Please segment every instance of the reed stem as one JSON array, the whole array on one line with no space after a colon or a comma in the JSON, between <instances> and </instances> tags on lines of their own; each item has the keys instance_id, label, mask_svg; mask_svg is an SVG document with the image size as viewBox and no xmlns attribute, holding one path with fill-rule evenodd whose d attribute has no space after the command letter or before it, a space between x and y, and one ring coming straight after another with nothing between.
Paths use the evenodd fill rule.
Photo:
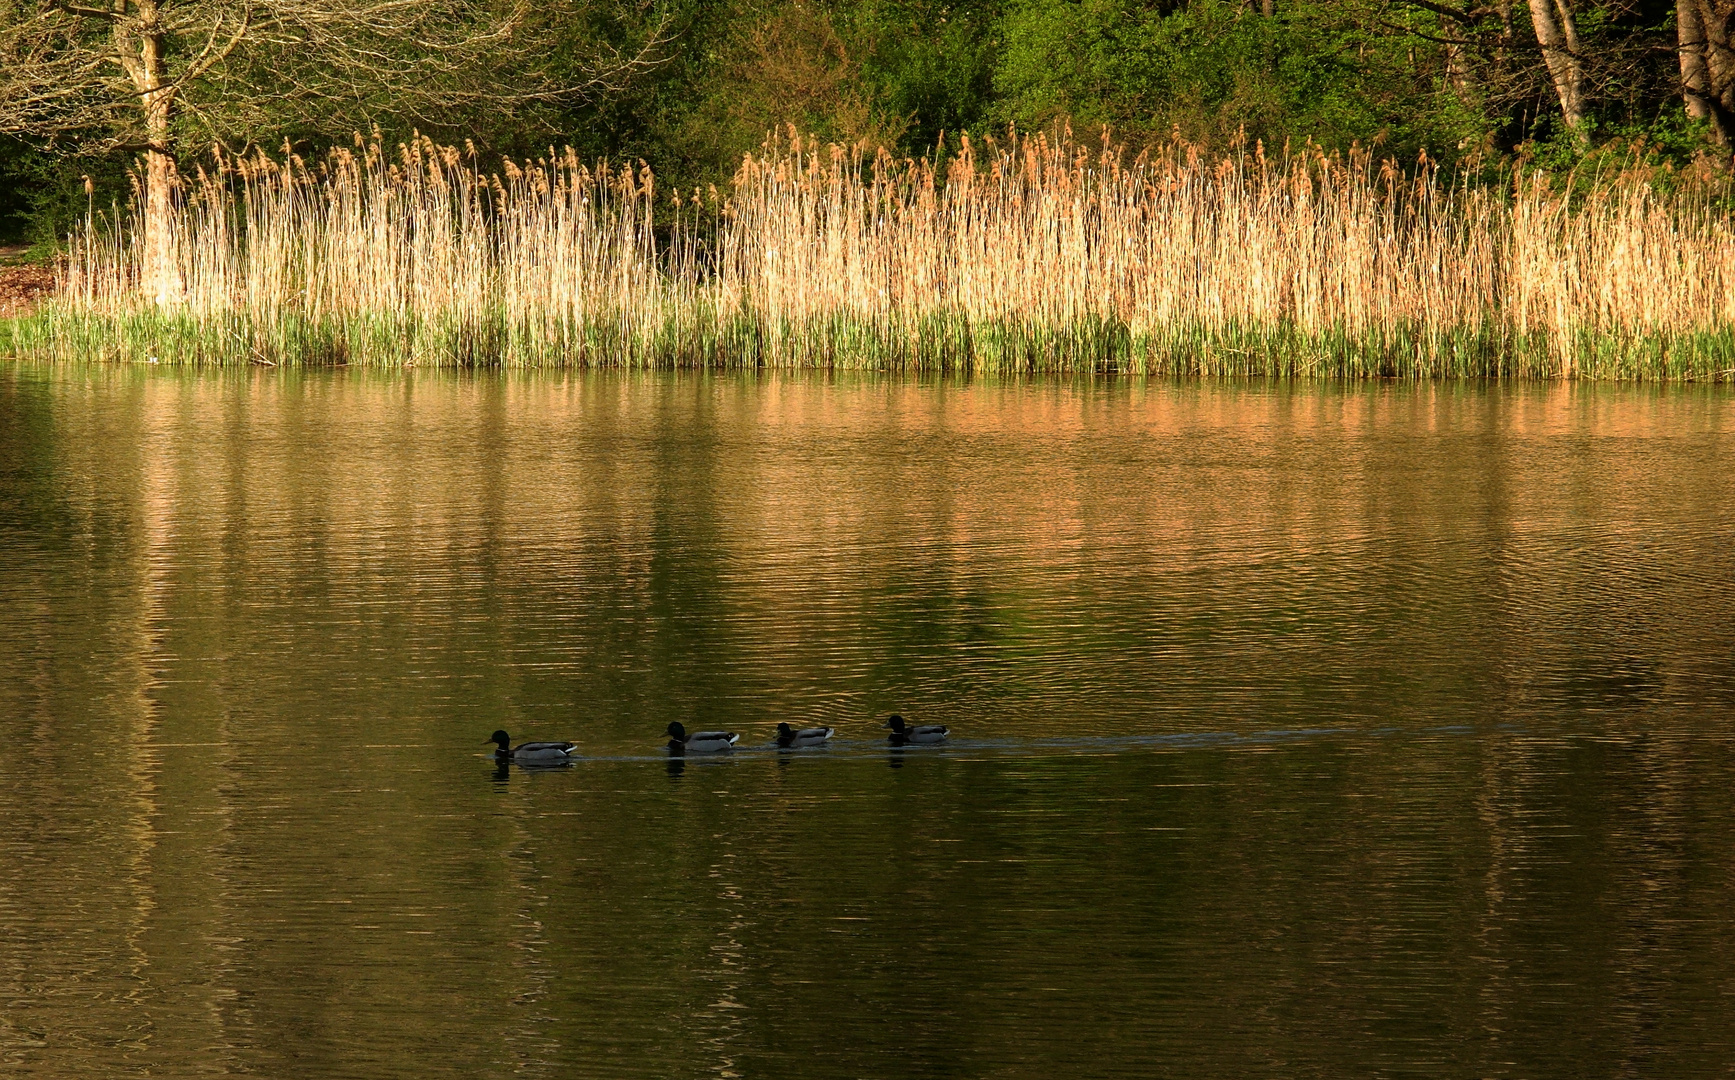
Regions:
<instances>
[{"instance_id":1,"label":"reed stem","mask_svg":"<svg viewBox=\"0 0 1735 1080\"><path fill-rule=\"evenodd\" d=\"M1719 190L1636 170L1599 177L1578 192L1543 175L1520 176L1507 191L1455 181L1427 163L1409 175L1364 155L1242 153L1214 160L1183 144L1133 160L1038 136L964 143L946 165L809 145L795 135L745 159L726 201L714 191L659 194L649 168L582 165L571 151L484 172L467 153L420 138L391 153L377 143L339 150L311 165L298 158L218 156L179 183L172 243L183 285L178 302L165 307L146 286L139 206L111 228L93 218L72 239L57 296L35 315L10 323L10 351L36 357L214 363L837 367L995 372L1098 371L1252 376L1723 379L1735 369L1735 241Z\"/></svg>"}]
</instances>

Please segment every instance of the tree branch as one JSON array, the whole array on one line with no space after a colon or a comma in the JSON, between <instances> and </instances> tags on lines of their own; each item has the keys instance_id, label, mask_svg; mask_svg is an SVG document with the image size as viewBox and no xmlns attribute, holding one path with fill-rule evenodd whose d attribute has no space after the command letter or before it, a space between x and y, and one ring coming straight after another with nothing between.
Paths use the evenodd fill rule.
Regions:
<instances>
[{"instance_id":1,"label":"tree branch","mask_svg":"<svg viewBox=\"0 0 1735 1080\"><path fill-rule=\"evenodd\" d=\"M52 5L53 9L76 17L97 19L112 22L121 18L121 14L111 10L87 7L67 2L63 0L59 0Z\"/></svg>"}]
</instances>

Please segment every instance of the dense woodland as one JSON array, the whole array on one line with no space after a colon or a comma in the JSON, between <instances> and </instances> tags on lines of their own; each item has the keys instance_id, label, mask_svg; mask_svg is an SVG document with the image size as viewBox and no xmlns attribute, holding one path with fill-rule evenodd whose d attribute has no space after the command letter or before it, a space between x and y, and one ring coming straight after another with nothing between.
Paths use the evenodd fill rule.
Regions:
<instances>
[{"instance_id":1,"label":"dense woodland","mask_svg":"<svg viewBox=\"0 0 1735 1080\"><path fill-rule=\"evenodd\" d=\"M1615 148L1678 160L1724 156L1735 112L1734 8L1719 0L1256 0L972 0L579 0L561 5L294 0L0 0L0 238L41 240L56 235L90 203L125 197L128 169L157 149L165 161L201 156L215 142L237 152L259 144L309 155L377 128L389 141L415 130L492 155L532 155L553 144L574 146L583 157L647 161L664 182L726 184L742 156L776 126L792 124L824 139L877 142L914 156L943 153L955 134L1067 124L1087 138L1107 128L1132 147L1174 136L1220 148L1239 138L1346 149L1358 143L1411 162L1420 154L1459 165L1530 159L1560 165Z\"/></svg>"}]
</instances>

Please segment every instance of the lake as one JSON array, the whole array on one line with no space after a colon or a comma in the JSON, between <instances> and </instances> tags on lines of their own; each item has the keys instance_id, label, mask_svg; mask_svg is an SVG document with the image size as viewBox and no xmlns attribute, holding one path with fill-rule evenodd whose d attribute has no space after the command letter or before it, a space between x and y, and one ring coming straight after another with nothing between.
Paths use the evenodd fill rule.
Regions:
<instances>
[{"instance_id":1,"label":"lake","mask_svg":"<svg viewBox=\"0 0 1735 1080\"><path fill-rule=\"evenodd\" d=\"M1687 386L948 379L812 373L495 373L223 370L4 364L0 379L0 1065L16 1076L525 1077L1727 1077L1735 1034L1735 391ZM573 738L585 758L567 769L497 768L482 741L499 726L517 739ZM734 754L670 759L661 733L669 721L742 733ZM879 724L891 712L953 729L937 747L891 749ZM777 721L837 727L828 748L782 753L765 747Z\"/></svg>"}]
</instances>

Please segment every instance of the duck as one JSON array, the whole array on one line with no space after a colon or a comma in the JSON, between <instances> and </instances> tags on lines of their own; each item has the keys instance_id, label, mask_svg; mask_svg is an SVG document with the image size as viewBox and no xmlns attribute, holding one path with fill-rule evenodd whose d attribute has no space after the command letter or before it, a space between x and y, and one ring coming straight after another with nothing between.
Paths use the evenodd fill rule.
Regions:
<instances>
[{"instance_id":1,"label":"duck","mask_svg":"<svg viewBox=\"0 0 1735 1080\"><path fill-rule=\"evenodd\" d=\"M496 730L487 741L496 745L495 758L501 761L509 760L521 763L551 763L569 761L575 756L577 745L569 741L545 741L520 743L517 747L511 747L509 734L504 730Z\"/></svg>"},{"instance_id":2,"label":"duck","mask_svg":"<svg viewBox=\"0 0 1735 1080\"><path fill-rule=\"evenodd\" d=\"M833 727L822 727L794 729L787 723L779 723L774 740L776 745L781 748L801 748L821 745L831 738L835 731Z\"/></svg>"},{"instance_id":3,"label":"duck","mask_svg":"<svg viewBox=\"0 0 1735 1080\"><path fill-rule=\"evenodd\" d=\"M667 745L669 750L674 753L693 752L715 752L731 750L739 737L736 733L725 731L705 731L688 734L681 722L671 722L666 730L670 740Z\"/></svg>"},{"instance_id":4,"label":"duck","mask_svg":"<svg viewBox=\"0 0 1735 1080\"><path fill-rule=\"evenodd\" d=\"M894 745L939 743L949 736L949 728L943 725L907 725L903 717L893 713L882 726L893 731L887 741Z\"/></svg>"}]
</instances>

